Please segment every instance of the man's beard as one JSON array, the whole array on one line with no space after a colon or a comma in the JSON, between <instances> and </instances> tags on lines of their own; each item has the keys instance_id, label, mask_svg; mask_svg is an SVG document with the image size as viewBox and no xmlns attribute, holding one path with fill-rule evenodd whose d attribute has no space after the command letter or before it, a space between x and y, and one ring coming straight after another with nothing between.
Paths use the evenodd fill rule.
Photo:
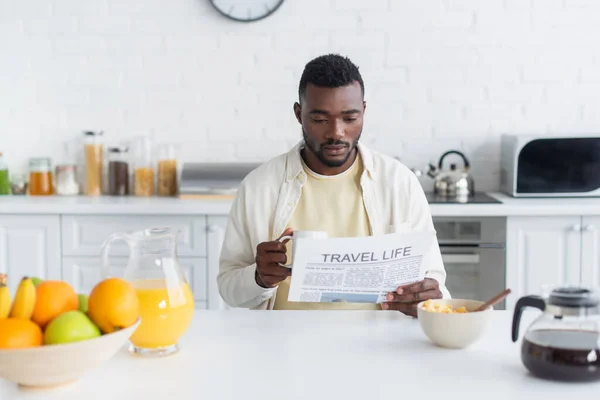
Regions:
<instances>
[{"instance_id":1,"label":"man's beard","mask_svg":"<svg viewBox=\"0 0 600 400\"><path fill-rule=\"evenodd\" d=\"M353 154L362 133L358 135L358 136L353 143L337 140L332 139L322 143L318 143L314 141L310 141L303 127L302 130L305 146L310 151L317 156L318 159L326 166L331 168L335 168L344 165ZM327 159L325 155L322 147L326 145L344 145L350 149L350 150L344 159L340 160L333 160Z\"/></svg>"}]
</instances>

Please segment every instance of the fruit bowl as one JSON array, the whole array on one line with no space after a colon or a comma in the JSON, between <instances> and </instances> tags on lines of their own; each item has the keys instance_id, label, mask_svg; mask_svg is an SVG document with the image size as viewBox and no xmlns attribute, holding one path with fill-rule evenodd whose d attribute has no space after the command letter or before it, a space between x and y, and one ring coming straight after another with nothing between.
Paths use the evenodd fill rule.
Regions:
<instances>
[{"instance_id":1,"label":"fruit bowl","mask_svg":"<svg viewBox=\"0 0 600 400\"><path fill-rule=\"evenodd\" d=\"M417 307L417 315L422 329L426 336L435 344L441 347L457 349L465 348L473 344L483 336L492 316L493 306L482 311L472 312L485 302L467 299L437 299L419 303ZM445 313L438 311L429 311L425 304L429 304L433 307L440 306L451 306L455 310L464 307L467 312L463 313Z\"/></svg>"},{"instance_id":2,"label":"fruit bowl","mask_svg":"<svg viewBox=\"0 0 600 400\"><path fill-rule=\"evenodd\" d=\"M98 367L109 359L121 349L131 336L142 320L138 318L134 324L124 329L87 340L65 344L59 344L20 349L0 349L0 377L16 383L24 387L47 388L62 385L75 381L93 369Z\"/></svg>"}]
</instances>

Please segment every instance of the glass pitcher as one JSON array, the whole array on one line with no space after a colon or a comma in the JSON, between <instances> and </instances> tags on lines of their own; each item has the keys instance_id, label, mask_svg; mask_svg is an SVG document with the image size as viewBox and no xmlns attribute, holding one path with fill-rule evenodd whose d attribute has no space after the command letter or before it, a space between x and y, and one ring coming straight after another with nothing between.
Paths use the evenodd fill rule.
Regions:
<instances>
[{"instance_id":1,"label":"glass pitcher","mask_svg":"<svg viewBox=\"0 0 600 400\"><path fill-rule=\"evenodd\" d=\"M110 276L109 255L110 244L116 240L122 239L128 244L130 251L128 263L123 278L135 287L139 299L141 323L131 337L130 352L146 356L166 356L179 351L178 340L188 329L194 313L194 299L189 285L178 262L176 251L177 233L168 228L153 228L131 233L114 233L102 245L102 265L104 278Z\"/></svg>"},{"instance_id":2,"label":"glass pitcher","mask_svg":"<svg viewBox=\"0 0 600 400\"><path fill-rule=\"evenodd\" d=\"M522 314L526 307L532 307L544 311L531 324L524 336L521 347L521 359L526 368L534 375L546 379L564 381L591 381L600 380L600 315L598 307L600 301L597 292L588 288L567 286L554 288L547 296L525 296L520 298L515 307L512 324L512 341L517 342L519 335L519 327Z\"/></svg>"}]
</instances>

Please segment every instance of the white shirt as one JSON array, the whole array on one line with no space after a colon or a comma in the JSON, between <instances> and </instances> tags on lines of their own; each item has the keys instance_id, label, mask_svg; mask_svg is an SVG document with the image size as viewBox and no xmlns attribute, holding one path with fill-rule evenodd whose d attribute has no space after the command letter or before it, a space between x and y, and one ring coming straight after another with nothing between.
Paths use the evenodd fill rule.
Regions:
<instances>
[{"instance_id":1,"label":"white shirt","mask_svg":"<svg viewBox=\"0 0 600 400\"><path fill-rule=\"evenodd\" d=\"M256 262L256 249L259 243L274 240L281 236L292 215L301 194L306 175L302 166L300 151L303 145L303 140L287 153L274 158L249 173L242 182L232 204L221 253L217 282L220 294L224 301L232 307L260 309L272 308L276 288L263 288L255 282ZM385 234L387 226L394 225L396 232L427 231L435 232L429 206L422 188L414 173L399 161L381 153L371 150L359 142L358 147L364 167L361 183L364 204L366 209L372 234L377 235ZM450 298L450 294L445 286L446 275L438 243L434 242L423 261L428 267L425 276L438 281L444 298Z\"/></svg>"}]
</instances>

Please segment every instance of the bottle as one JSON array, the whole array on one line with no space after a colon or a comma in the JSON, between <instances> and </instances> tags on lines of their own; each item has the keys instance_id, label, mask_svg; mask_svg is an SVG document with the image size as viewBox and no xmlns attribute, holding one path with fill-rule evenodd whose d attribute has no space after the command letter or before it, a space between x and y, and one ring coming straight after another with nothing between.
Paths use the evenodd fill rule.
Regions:
<instances>
[{"instance_id":1,"label":"bottle","mask_svg":"<svg viewBox=\"0 0 600 400\"><path fill-rule=\"evenodd\" d=\"M63 154L55 168L56 194L63 196L72 196L80 194L80 187L78 177L78 170L76 158L72 145L73 145L73 141L65 141L63 144Z\"/></svg>"},{"instance_id":2,"label":"bottle","mask_svg":"<svg viewBox=\"0 0 600 400\"><path fill-rule=\"evenodd\" d=\"M45 196L54 194L53 179L51 160L48 158L30 158L29 163L29 178L28 193L32 196Z\"/></svg>"},{"instance_id":3,"label":"bottle","mask_svg":"<svg viewBox=\"0 0 600 400\"><path fill-rule=\"evenodd\" d=\"M78 181L77 180L77 167L74 165L63 164L55 167L56 175L56 194L64 196L71 196L78 195L80 190Z\"/></svg>"},{"instance_id":4,"label":"bottle","mask_svg":"<svg viewBox=\"0 0 600 400\"><path fill-rule=\"evenodd\" d=\"M129 195L129 166L127 158L129 148L122 146L124 147L112 147L108 148L108 194L112 196L122 196Z\"/></svg>"},{"instance_id":5,"label":"bottle","mask_svg":"<svg viewBox=\"0 0 600 400\"><path fill-rule=\"evenodd\" d=\"M153 196L155 192L154 171L152 159L152 147L150 139L146 137L138 138L135 148L134 173L134 192L135 196L140 196L144 197Z\"/></svg>"},{"instance_id":6,"label":"bottle","mask_svg":"<svg viewBox=\"0 0 600 400\"><path fill-rule=\"evenodd\" d=\"M160 147L157 167L158 173L157 195L161 196L175 196L177 192L177 160L175 146L171 144L165 144Z\"/></svg>"},{"instance_id":7,"label":"bottle","mask_svg":"<svg viewBox=\"0 0 600 400\"><path fill-rule=\"evenodd\" d=\"M89 196L100 196L102 193L103 178L103 144L102 140L103 132L86 131L84 134L84 146L85 168L85 188L84 193Z\"/></svg>"},{"instance_id":8,"label":"bottle","mask_svg":"<svg viewBox=\"0 0 600 400\"><path fill-rule=\"evenodd\" d=\"M12 194L9 176L8 166L4 162L3 155L0 151L0 195L8 195Z\"/></svg>"}]
</instances>

